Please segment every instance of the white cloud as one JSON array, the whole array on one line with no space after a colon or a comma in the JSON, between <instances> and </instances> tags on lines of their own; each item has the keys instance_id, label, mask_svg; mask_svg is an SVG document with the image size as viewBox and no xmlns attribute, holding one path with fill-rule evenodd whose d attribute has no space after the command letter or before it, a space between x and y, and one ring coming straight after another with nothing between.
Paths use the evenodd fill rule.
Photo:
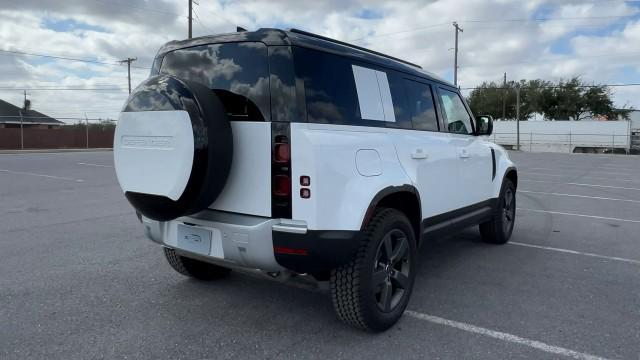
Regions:
<instances>
[{"instance_id":1,"label":"white cloud","mask_svg":"<svg viewBox=\"0 0 640 360\"><path fill-rule=\"evenodd\" d=\"M303 1L285 0L215 1L202 1L195 8L198 18L194 23L194 36L234 31L236 24L253 30L260 27L294 26L343 40L356 40L357 44L414 62L444 77L451 77L453 58L453 21L458 21L464 30L460 37L459 81L462 87L471 87L488 80L499 81L505 71L510 79L529 78L559 79L579 75L585 80L603 83L640 82L640 32L639 7L622 1L597 2L538 0L494 0L436 1L410 0L401 2L352 0ZM65 0L4 1L0 13L0 48L91 59L111 63L127 57L138 57L135 66L149 67L158 48L165 42L186 37L186 6L184 0ZM112 85L126 89L126 66L95 64L0 54L0 87L84 86L91 88ZM30 95L35 108L54 116L83 117L85 110L90 117L115 117L127 95L125 89L117 92L77 91L32 91ZM640 87L630 87L614 91L617 105L631 105L640 109ZM68 31L55 31L44 24L69 23L91 25ZM17 103L23 98L20 90L0 90L0 98ZM147 78L149 70L134 68L131 73L134 86ZM561 18L566 20L532 21L534 17ZM527 21L508 21L511 19L531 19Z\"/></svg>"}]
</instances>

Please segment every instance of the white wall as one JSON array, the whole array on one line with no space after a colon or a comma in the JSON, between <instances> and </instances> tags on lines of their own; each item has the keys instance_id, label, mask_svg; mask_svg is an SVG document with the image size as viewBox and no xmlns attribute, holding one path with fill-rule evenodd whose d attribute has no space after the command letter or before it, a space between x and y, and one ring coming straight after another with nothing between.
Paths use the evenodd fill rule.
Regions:
<instances>
[{"instance_id":1,"label":"white wall","mask_svg":"<svg viewBox=\"0 0 640 360\"><path fill-rule=\"evenodd\" d=\"M527 151L573 152L576 147L609 148L629 149L630 143L630 121L520 121L520 150ZM494 121L494 134L490 136L490 140L502 145L516 145L516 121Z\"/></svg>"}]
</instances>

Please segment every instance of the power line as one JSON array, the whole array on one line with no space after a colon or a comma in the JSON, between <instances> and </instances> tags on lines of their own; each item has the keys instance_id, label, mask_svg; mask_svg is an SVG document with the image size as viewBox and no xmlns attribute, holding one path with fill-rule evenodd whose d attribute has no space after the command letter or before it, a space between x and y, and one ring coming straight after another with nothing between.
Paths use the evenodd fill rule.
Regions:
<instances>
[{"instance_id":1,"label":"power line","mask_svg":"<svg viewBox=\"0 0 640 360\"><path fill-rule=\"evenodd\" d=\"M171 15L178 17L187 17L183 14L182 14L146 7L139 6L135 5L131 5L130 3L123 3L111 1L99 0L92 0L94 1L113 6L130 8L133 9L146 11L158 13L162 14Z\"/></svg>"},{"instance_id":2,"label":"power line","mask_svg":"<svg viewBox=\"0 0 640 360\"><path fill-rule=\"evenodd\" d=\"M196 21L198 23L207 30L212 33L214 33L214 31L210 28L204 24L204 23L200 18L195 10L196 9L193 9L193 13Z\"/></svg>"},{"instance_id":3,"label":"power line","mask_svg":"<svg viewBox=\"0 0 640 360\"><path fill-rule=\"evenodd\" d=\"M26 87L18 88L13 87L9 88L4 88L0 87L0 90L5 91L14 91L12 90L21 91L25 90L32 91L124 91L128 89L124 88L30 88Z\"/></svg>"},{"instance_id":4,"label":"power line","mask_svg":"<svg viewBox=\"0 0 640 360\"><path fill-rule=\"evenodd\" d=\"M128 73L128 91L130 95L131 93L131 72L132 62L138 61L137 60L137 56L136 58L132 58L128 57L127 59L121 60L118 62L122 64L127 63Z\"/></svg>"},{"instance_id":5,"label":"power line","mask_svg":"<svg viewBox=\"0 0 640 360\"><path fill-rule=\"evenodd\" d=\"M613 53L593 55L580 56L576 56L569 54L559 54L562 55L569 55L570 58L544 59L539 59L531 61L521 61L501 63L496 66L512 65L523 64L537 64L547 62L562 62L574 60L588 59L604 57L611 57L612 61L609 62L614 64L614 60L619 58L632 56L636 56L640 55L640 52L634 52L632 53L621 53L617 54ZM466 67L483 67L487 65L470 64Z\"/></svg>"},{"instance_id":6,"label":"power line","mask_svg":"<svg viewBox=\"0 0 640 360\"><path fill-rule=\"evenodd\" d=\"M374 35L348 40L346 41L358 41L363 40L369 38L374 38L394 35L402 33L411 32L421 30L438 27L440 26L449 25L450 21L445 23L440 23L432 25L426 26L397 31L393 32L385 33Z\"/></svg>"},{"instance_id":7,"label":"power line","mask_svg":"<svg viewBox=\"0 0 640 360\"><path fill-rule=\"evenodd\" d=\"M536 18L528 19L524 18L516 19L499 19L477 20L462 20L459 22L476 23L481 23L504 22L535 22L558 21L563 21L586 20L611 19L624 18L633 17L637 14L633 14L631 15L626 15L604 16L596 16L574 17L548 18Z\"/></svg>"},{"instance_id":8,"label":"power line","mask_svg":"<svg viewBox=\"0 0 640 360\"><path fill-rule=\"evenodd\" d=\"M0 84L0 88L5 89L28 90L33 88L40 89L54 89L52 90L61 89L74 89L97 88L120 88L122 84L76 84L58 85L36 84L23 85L7 84Z\"/></svg>"},{"instance_id":9,"label":"power line","mask_svg":"<svg viewBox=\"0 0 640 360\"><path fill-rule=\"evenodd\" d=\"M591 20L595 20L599 19L603 20L607 19L626 18L636 16L636 14L630 15L608 16L578 17L548 18L538 18L528 19L524 18L510 19L480 19L458 20L457 23L489 23L512 22L534 22L557 21ZM450 24L450 22L445 22L431 25L412 28L386 33L377 34L354 39L348 40L346 41L359 41L367 39L394 35L402 33L405 33L423 30ZM582 26L595 26L592 24L585 24ZM480 30L484 28L476 28Z\"/></svg>"},{"instance_id":10,"label":"power line","mask_svg":"<svg viewBox=\"0 0 640 360\"><path fill-rule=\"evenodd\" d=\"M15 50L10 50L0 49L0 54L15 55L22 55L39 57L56 59L60 60L64 60L81 62L98 64L109 65L121 65L116 62L106 62L102 61L85 59L68 57L59 56L46 54L33 53ZM133 68L144 69L150 69L150 67L136 66L132 66Z\"/></svg>"},{"instance_id":11,"label":"power line","mask_svg":"<svg viewBox=\"0 0 640 360\"><path fill-rule=\"evenodd\" d=\"M640 86L640 83L627 83L623 84L611 84L589 85L577 85L574 87L583 88L609 87L623 87ZM500 86L487 86L485 87L474 87L460 88L460 90L467 90L488 89L514 89L510 87ZM546 85L548 86L526 87L527 86L520 87L520 89L537 88L561 88L564 86L558 85Z\"/></svg>"}]
</instances>

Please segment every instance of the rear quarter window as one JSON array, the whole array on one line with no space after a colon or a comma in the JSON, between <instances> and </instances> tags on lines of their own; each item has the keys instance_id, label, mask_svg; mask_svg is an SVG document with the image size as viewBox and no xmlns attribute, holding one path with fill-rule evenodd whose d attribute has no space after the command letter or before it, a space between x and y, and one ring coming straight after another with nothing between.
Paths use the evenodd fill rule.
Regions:
<instances>
[{"instance_id":1,"label":"rear quarter window","mask_svg":"<svg viewBox=\"0 0 640 360\"><path fill-rule=\"evenodd\" d=\"M354 77L351 63L348 59L335 55L304 48L293 47L294 60L297 82L302 83L304 87L308 122L338 124L353 125L361 122Z\"/></svg>"},{"instance_id":2,"label":"rear quarter window","mask_svg":"<svg viewBox=\"0 0 640 360\"><path fill-rule=\"evenodd\" d=\"M262 121L270 119L269 67L267 45L257 42L241 42L238 43L211 44L175 50L166 54L160 68L160 73L176 76L181 79L199 82L213 90L223 103L228 114L232 120L239 120Z\"/></svg>"}]
</instances>

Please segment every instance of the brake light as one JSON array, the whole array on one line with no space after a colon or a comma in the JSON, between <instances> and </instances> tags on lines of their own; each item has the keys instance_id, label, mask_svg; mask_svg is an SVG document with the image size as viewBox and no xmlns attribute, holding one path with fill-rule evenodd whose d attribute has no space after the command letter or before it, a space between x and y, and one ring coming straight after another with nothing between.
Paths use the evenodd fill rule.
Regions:
<instances>
[{"instance_id":1,"label":"brake light","mask_svg":"<svg viewBox=\"0 0 640 360\"><path fill-rule=\"evenodd\" d=\"M272 197L271 201L272 209L272 217L277 218L291 218L292 192L291 165L291 154L290 129L289 124L273 122L272 125L272 164L271 168L272 174L271 180L272 184Z\"/></svg>"},{"instance_id":2,"label":"brake light","mask_svg":"<svg viewBox=\"0 0 640 360\"><path fill-rule=\"evenodd\" d=\"M280 197L286 197L290 196L291 192L291 180L289 176L285 175L275 175L274 178L273 190L273 194Z\"/></svg>"}]
</instances>

